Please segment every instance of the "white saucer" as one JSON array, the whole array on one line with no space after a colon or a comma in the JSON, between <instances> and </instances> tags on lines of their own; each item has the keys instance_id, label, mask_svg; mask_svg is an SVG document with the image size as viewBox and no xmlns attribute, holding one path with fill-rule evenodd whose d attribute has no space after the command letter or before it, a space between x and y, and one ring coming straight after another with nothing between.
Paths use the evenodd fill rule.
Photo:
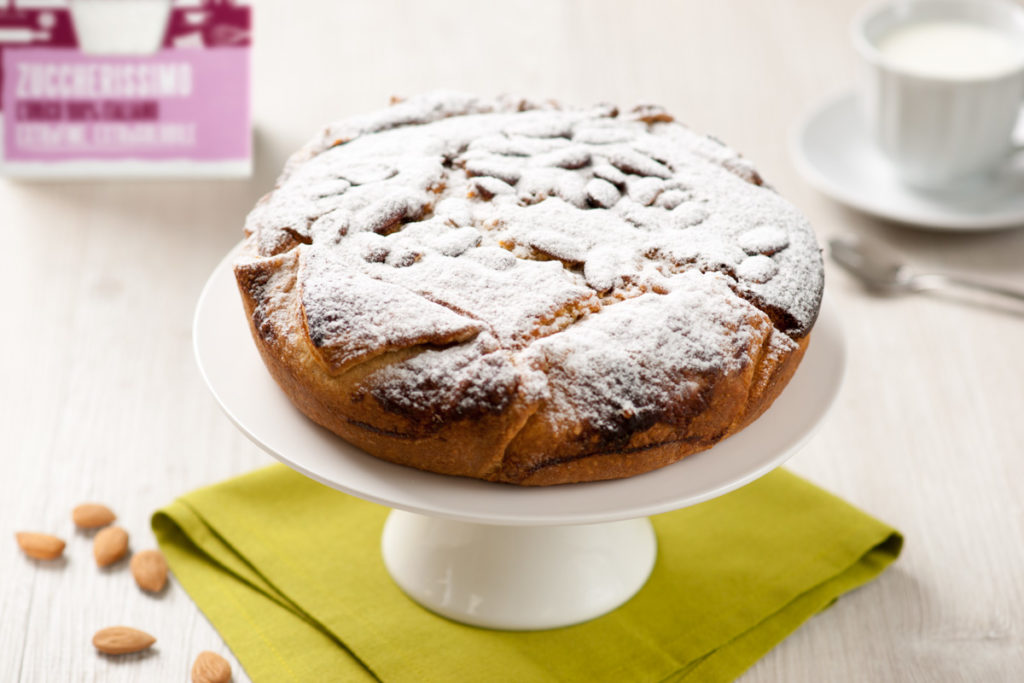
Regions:
<instances>
[{"instance_id":1,"label":"white saucer","mask_svg":"<svg viewBox=\"0 0 1024 683\"><path fill-rule=\"evenodd\" d=\"M921 228L962 231L999 229L1024 226L1024 153L1001 172L947 191L927 192L906 187L896 177L894 171L869 138L856 94L851 92L827 101L810 113L795 129L790 141L791 153L798 170L807 182L831 198L872 215Z\"/></svg>"}]
</instances>

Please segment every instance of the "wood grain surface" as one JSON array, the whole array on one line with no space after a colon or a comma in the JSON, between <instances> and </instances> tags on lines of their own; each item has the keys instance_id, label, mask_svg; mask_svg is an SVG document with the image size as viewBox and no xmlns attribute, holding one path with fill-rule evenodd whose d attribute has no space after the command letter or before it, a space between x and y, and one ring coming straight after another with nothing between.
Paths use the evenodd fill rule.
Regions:
<instances>
[{"instance_id":1,"label":"wood grain surface","mask_svg":"<svg viewBox=\"0 0 1024 683\"><path fill-rule=\"evenodd\" d=\"M251 181L27 183L0 182L0 326L0 436L0 532L9 540L0 555L0 681L184 681L195 655L207 648L229 657L238 682L248 680L219 637L173 578L164 594L152 598L136 589L125 561L99 571L91 560L91 536L74 530L69 515L74 504L93 499L113 506L137 550L155 546L147 521L154 510L186 491L272 462L224 418L200 379L191 353L191 320L197 296L213 266L240 237L243 216L270 186L286 155L331 118L382 106L390 96L443 87L488 93L516 92L581 104L597 101L662 103L697 130L713 133L754 160L767 180L807 212L823 240L834 234L866 234L888 242L921 267L943 267L1024 286L1024 230L945 235L909 229L862 216L827 200L800 181L787 153L787 133L804 112L822 98L855 86L857 64L846 33L858 0L584 1L379 0L374 2L257 2L254 75L257 169ZM744 682L1020 681L1024 672L1024 311L999 310L936 296L874 299L829 263L826 287L842 315L849 346L849 371L839 400L820 432L792 462L793 469L902 530L907 540L902 558L879 579L813 619L746 673ZM89 641L95 629L114 624L137 626L159 638L152 652L115 659L97 655ZM66 561L53 564L27 560L13 543L15 530L42 530L67 539Z\"/></svg>"}]
</instances>

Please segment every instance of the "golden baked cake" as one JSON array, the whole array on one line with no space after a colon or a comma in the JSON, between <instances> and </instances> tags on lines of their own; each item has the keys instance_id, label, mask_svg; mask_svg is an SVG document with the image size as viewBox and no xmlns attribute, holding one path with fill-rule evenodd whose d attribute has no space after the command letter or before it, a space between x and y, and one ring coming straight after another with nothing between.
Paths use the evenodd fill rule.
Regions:
<instances>
[{"instance_id":1,"label":"golden baked cake","mask_svg":"<svg viewBox=\"0 0 1024 683\"><path fill-rule=\"evenodd\" d=\"M610 104L576 109L512 98L489 99L456 93L435 93L393 103L388 109L334 123L291 158L275 188L249 214L235 272L255 342L269 371L299 410L319 424L378 458L430 471L525 485L545 485L626 477L664 466L717 443L756 419L785 387L804 353L820 306L823 278L820 250L804 216L763 182L750 163L715 139L694 133L657 106L620 110Z\"/></svg>"}]
</instances>

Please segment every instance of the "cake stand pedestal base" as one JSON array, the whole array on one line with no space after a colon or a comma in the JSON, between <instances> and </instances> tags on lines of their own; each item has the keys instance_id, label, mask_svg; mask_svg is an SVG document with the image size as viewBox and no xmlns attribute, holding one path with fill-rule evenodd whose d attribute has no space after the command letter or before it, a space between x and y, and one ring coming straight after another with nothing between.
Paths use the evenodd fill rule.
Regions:
<instances>
[{"instance_id":1,"label":"cake stand pedestal base","mask_svg":"<svg viewBox=\"0 0 1024 683\"><path fill-rule=\"evenodd\" d=\"M630 599L646 583L655 562L657 543L650 520L645 518L583 525L533 526L504 526L472 523L393 510L386 521L382 540L383 562L400 588L416 602L438 614L466 624L503 630L535 630L561 627L583 622L611 611Z\"/></svg>"}]
</instances>

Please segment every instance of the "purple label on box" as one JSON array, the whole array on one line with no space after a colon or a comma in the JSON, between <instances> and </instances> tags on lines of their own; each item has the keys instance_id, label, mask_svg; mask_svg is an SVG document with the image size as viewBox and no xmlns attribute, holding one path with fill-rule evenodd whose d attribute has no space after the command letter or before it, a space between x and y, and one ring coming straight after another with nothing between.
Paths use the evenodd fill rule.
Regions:
<instances>
[{"instance_id":1,"label":"purple label on box","mask_svg":"<svg viewBox=\"0 0 1024 683\"><path fill-rule=\"evenodd\" d=\"M20 162L41 170L50 162L107 161L183 162L216 167L222 162L250 164L251 138L249 102L249 55L251 12L245 0L174 0L164 16L134 12L143 8L132 3L103 0L71 6L67 2L25 3L0 1L0 113L3 123L0 165L8 171ZM132 17L155 30L153 48L146 47L145 31L128 34L105 30L126 20L131 25ZM118 38L143 36L143 40L126 47ZM115 44L100 45L112 37ZM76 13L85 24L77 26ZM97 167L82 166L89 173Z\"/></svg>"},{"instance_id":2,"label":"purple label on box","mask_svg":"<svg viewBox=\"0 0 1024 683\"><path fill-rule=\"evenodd\" d=\"M216 49L169 49L143 57L86 55L75 49L28 47L3 51L2 110L4 114L4 149L8 161L55 161L89 159L197 160L202 161L245 159L250 153L248 47L220 47Z\"/></svg>"}]
</instances>

